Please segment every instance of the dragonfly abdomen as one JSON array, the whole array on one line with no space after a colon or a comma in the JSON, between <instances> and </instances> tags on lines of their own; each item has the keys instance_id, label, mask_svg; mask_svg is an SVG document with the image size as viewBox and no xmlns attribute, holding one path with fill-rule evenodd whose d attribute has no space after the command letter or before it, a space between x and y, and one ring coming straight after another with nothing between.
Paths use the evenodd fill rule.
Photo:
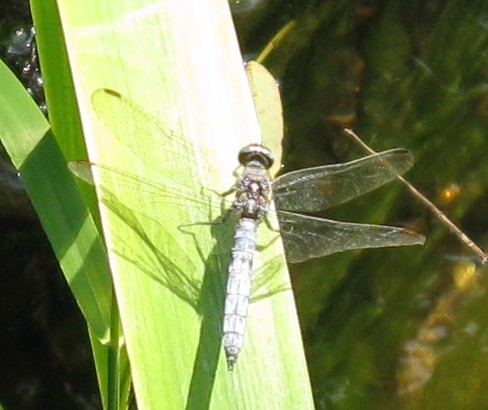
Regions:
<instances>
[{"instance_id":1,"label":"dragonfly abdomen","mask_svg":"<svg viewBox=\"0 0 488 410\"><path fill-rule=\"evenodd\" d=\"M226 295L223 326L223 344L226 354L229 371L232 369L243 345L249 300L251 292L251 278L254 252L256 245L256 240L257 224L256 220L249 218L240 218L238 222L231 252L231 260L229 264Z\"/></svg>"}]
</instances>

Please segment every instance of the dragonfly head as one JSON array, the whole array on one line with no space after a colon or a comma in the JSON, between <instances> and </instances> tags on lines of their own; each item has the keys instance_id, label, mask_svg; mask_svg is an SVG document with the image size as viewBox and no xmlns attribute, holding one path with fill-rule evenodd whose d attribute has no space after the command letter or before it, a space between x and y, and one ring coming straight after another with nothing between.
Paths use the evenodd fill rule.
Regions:
<instances>
[{"instance_id":1,"label":"dragonfly head","mask_svg":"<svg viewBox=\"0 0 488 410\"><path fill-rule=\"evenodd\" d=\"M260 144L250 144L240 149L238 156L239 163L243 166L247 166L253 162L257 162L266 169L269 169L273 164L275 157L272 151L268 148Z\"/></svg>"}]
</instances>

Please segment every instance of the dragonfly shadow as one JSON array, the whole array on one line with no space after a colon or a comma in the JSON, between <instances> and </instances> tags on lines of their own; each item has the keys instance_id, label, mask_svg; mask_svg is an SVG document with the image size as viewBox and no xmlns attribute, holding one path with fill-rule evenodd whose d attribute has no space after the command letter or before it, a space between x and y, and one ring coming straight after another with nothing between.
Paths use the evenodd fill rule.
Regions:
<instances>
[{"instance_id":1,"label":"dragonfly shadow","mask_svg":"<svg viewBox=\"0 0 488 410\"><path fill-rule=\"evenodd\" d=\"M201 246L203 240L208 240L208 238L202 238L201 228L192 230L197 224L181 226L177 228L192 238L198 253L204 263L205 269L201 290L202 296L199 300L198 309L202 319L192 375L190 382L186 407L188 409L203 408L210 408L210 404L221 350L221 341L222 335L221 326L223 315L225 276L225 267L230 258L228 247L232 234L230 224L208 224L215 243L207 257Z\"/></svg>"},{"instance_id":2,"label":"dragonfly shadow","mask_svg":"<svg viewBox=\"0 0 488 410\"><path fill-rule=\"evenodd\" d=\"M137 236L141 245L136 251L124 252L131 247L123 235L115 237L116 246L112 251L135 266L159 284L165 287L193 308L201 318L200 333L188 398L188 408L209 408L219 357L221 353L221 332L220 325L223 315L223 302L224 298L222 269L223 263L219 257L224 253L211 251L209 256L205 260L205 271L201 279L190 276L187 272L197 271L197 267L185 256L185 252L176 241L167 240L162 246L156 246L154 240L148 231L148 225L164 230L163 226L153 218L132 209L128 207L105 191L104 196L104 202L115 216L121 220L132 233ZM178 255L177 262L167 255ZM219 229L215 237L222 237L223 233ZM220 242L224 242L228 238L224 237ZM200 248L199 253L203 256L203 252ZM225 228L224 224L219 228ZM208 403L202 407L202 403ZM182 264L187 268L182 268Z\"/></svg>"},{"instance_id":3,"label":"dragonfly shadow","mask_svg":"<svg viewBox=\"0 0 488 410\"><path fill-rule=\"evenodd\" d=\"M131 264L159 284L163 286L194 309L201 318L201 323L188 399L187 408L199 407L204 401L210 400L219 359L221 354L222 323L224 302L224 291L226 279L226 271L230 258L230 248L236 218L231 217L222 223L220 218L213 222L203 222L179 226L181 232L191 237L191 243L196 249L204 267L204 272L192 261L183 248L171 235L160 221L118 200L118 196L106 189L102 193L102 202L110 211L130 232L131 236L115 232L111 251ZM290 289L289 284L276 278L276 274L282 266L282 256L276 256L265 263L254 274L254 291L250 302L253 303L276 294ZM208 253L201 244L208 243L210 235L214 244ZM158 237L165 237L164 244L155 240L153 232L158 232ZM201 225L207 225L209 230L202 230Z\"/></svg>"},{"instance_id":4,"label":"dragonfly shadow","mask_svg":"<svg viewBox=\"0 0 488 410\"><path fill-rule=\"evenodd\" d=\"M201 284L197 276L190 276L189 272L195 272L197 268L177 241L173 240L171 234L165 233L166 229L160 222L146 214L137 211L118 200L116 196L105 191L102 200L104 204L138 239L138 249L134 252L134 239L128 240L125 235L114 233L114 244L111 250L120 257L132 264L151 278L169 290L197 311L200 292ZM164 239L164 243L156 245L148 229L148 225L158 229Z\"/></svg>"}]
</instances>

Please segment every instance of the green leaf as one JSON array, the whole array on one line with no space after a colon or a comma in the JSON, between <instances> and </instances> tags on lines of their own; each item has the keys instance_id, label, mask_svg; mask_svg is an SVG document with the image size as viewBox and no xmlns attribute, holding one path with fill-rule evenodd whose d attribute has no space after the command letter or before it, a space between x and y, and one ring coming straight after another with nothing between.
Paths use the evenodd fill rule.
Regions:
<instances>
[{"instance_id":1,"label":"green leaf","mask_svg":"<svg viewBox=\"0 0 488 410\"><path fill-rule=\"evenodd\" d=\"M82 310L90 325L101 340L106 340L108 336L110 309L110 300L105 293L109 278L103 276L103 262L92 265L94 260L105 260L104 251L93 223L87 214L77 186L67 169L65 161L52 135L48 122L19 82L3 63L0 63L0 72L3 92L0 96L0 116L1 126L0 137L15 166L19 169L26 188L52 244L68 281L76 296ZM79 236L85 237L85 241L80 241Z\"/></svg>"},{"instance_id":2,"label":"green leaf","mask_svg":"<svg viewBox=\"0 0 488 410\"><path fill-rule=\"evenodd\" d=\"M273 166L270 170L270 175L276 175L280 170L282 166L282 142L284 130L281 99L278 85L275 79L264 66L255 61L246 62L246 72L251 90L261 132L263 142L265 146L271 149L275 156L275 160Z\"/></svg>"},{"instance_id":3,"label":"green leaf","mask_svg":"<svg viewBox=\"0 0 488 410\"><path fill-rule=\"evenodd\" d=\"M99 280L100 290L100 297L88 303L86 308L83 298L78 296L77 283L71 286L74 295L83 310L96 309L98 304L103 304L103 334L97 328L101 327L86 315L102 401L104 408L120 408L119 404L128 394L130 375L127 369L123 372L119 372L120 367L118 360L124 361L124 346L120 342L123 338L120 333L117 305L112 300L112 286L107 259L102 240L90 216L97 215L97 207L93 190L84 189L83 194L91 209L83 207L79 191L75 196L67 197L68 201L72 199L78 207L82 207L87 219L89 227L87 235L72 235L84 246L93 246L93 250L85 257L84 267ZM56 2L54 0L40 1L32 0L31 5L37 33L37 42L45 85L45 89L51 126L60 148L66 158L82 158L86 157L82 131L73 83ZM62 173L68 172L63 157ZM66 206L72 210L72 205L68 202ZM66 274L75 275L76 271ZM87 273L82 270L80 276ZM65 190L64 186L60 185L60 189Z\"/></svg>"},{"instance_id":4,"label":"green leaf","mask_svg":"<svg viewBox=\"0 0 488 410\"><path fill-rule=\"evenodd\" d=\"M6 66L0 63L0 81L2 85L2 92L0 96L0 137L15 166L19 169L24 184L49 239L70 287L92 331L100 341L108 342L109 336L111 305L110 281L104 248L95 225L85 206L79 189L72 175L68 172L64 158L45 118L26 91Z\"/></svg>"}]
</instances>

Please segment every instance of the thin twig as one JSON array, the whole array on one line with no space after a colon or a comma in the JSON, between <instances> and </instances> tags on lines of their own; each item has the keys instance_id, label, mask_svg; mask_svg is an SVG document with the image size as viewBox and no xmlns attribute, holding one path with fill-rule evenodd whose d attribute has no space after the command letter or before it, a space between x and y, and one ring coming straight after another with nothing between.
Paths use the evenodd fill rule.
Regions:
<instances>
[{"instance_id":1,"label":"thin twig","mask_svg":"<svg viewBox=\"0 0 488 410\"><path fill-rule=\"evenodd\" d=\"M456 225L424 195L420 192L410 183L400 175L396 176L419 201L423 203L427 208L431 210L438 219L447 226L450 231L456 236L480 258L482 264L484 265L488 263L488 255ZM344 129L345 133L351 137L363 147L369 154L376 154L376 152L360 139L360 137L351 130L346 128Z\"/></svg>"}]
</instances>

